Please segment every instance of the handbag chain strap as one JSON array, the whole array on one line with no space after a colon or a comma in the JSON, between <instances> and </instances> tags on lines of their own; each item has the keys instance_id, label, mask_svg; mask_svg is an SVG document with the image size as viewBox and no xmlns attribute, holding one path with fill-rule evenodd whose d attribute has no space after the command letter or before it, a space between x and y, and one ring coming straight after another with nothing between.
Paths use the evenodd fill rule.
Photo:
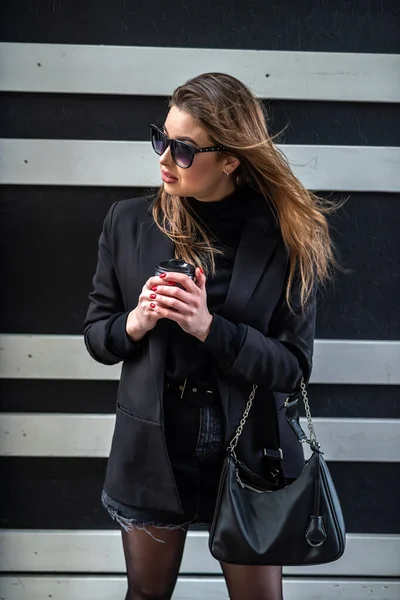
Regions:
<instances>
[{"instance_id":1,"label":"handbag chain strap","mask_svg":"<svg viewBox=\"0 0 400 600\"><path fill-rule=\"evenodd\" d=\"M305 410L308 428L310 432L310 437L306 442L313 444L319 445L317 442L316 435L312 419L311 413L306 386L303 378L300 385L302 397ZM285 400L284 406L286 407L290 401L290 397Z\"/></svg>"},{"instance_id":2,"label":"handbag chain strap","mask_svg":"<svg viewBox=\"0 0 400 600\"><path fill-rule=\"evenodd\" d=\"M254 384L248 400L241 419L234 436L231 441L227 449L227 450L233 454L236 447L244 426L247 420L255 395L258 385Z\"/></svg>"},{"instance_id":3,"label":"handbag chain strap","mask_svg":"<svg viewBox=\"0 0 400 600\"><path fill-rule=\"evenodd\" d=\"M227 451L235 455L234 451L237 445L245 424L249 415L258 386L254 383L241 419L234 436L231 441L227 449ZM304 405L308 427L310 434L309 438L305 437L304 442L308 443L313 447L320 447L320 444L317 442L316 435L312 419L306 386L303 378L300 385L302 397ZM298 393L298 391L287 398L284 403L284 407L286 408L290 402L292 397Z\"/></svg>"}]
</instances>

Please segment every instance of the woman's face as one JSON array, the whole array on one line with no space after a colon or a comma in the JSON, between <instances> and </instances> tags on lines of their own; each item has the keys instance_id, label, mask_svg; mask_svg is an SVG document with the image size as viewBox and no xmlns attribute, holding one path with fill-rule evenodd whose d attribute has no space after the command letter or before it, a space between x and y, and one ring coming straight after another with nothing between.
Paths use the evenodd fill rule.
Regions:
<instances>
[{"instance_id":1,"label":"woman's face","mask_svg":"<svg viewBox=\"0 0 400 600\"><path fill-rule=\"evenodd\" d=\"M232 156L224 154L222 159L217 160L218 152L197 153L194 157L192 165L186 169L177 166L172 159L170 149L168 148L160 158L161 175L164 182L165 191L169 194L184 197L194 197L199 200L208 201L214 201L222 199L234 191L235 187L234 178L232 174L234 170L239 164L239 160ZM199 148L212 146L216 145L202 127L198 125L190 114L175 107L171 107L164 125L164 130L168 137L187 142Z\"/></svg>"}]
</instances>

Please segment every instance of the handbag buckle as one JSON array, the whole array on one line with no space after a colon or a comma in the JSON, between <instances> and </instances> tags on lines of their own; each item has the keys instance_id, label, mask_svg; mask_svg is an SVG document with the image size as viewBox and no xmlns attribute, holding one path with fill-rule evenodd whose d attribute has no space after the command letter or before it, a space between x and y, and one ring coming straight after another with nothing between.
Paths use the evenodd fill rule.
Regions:
<instances>
[{"instance_id":1,"label":"handbag buckle","mask_svg":"<svg viewBox=\"0 0 400 600\"><path fill-rule=\"evenodd\" d=\"M310 447L312 450L320 453L323 454L323 452L319 449L321 448L321 444L315 440L307 440L308 444L309 442Z\"/></svg>"},{"instance_id":2,"label":"handbag buckle","mask_svg":"<svg viewBox=\"0 0 400 600\"><path fill-rule=\"evenodd\" d=\"M181 399L185 398L184 397L187 382L187 378L185 378L183 385L179 386L179 390L181 391Z\"/></svg>"}]
</instances>

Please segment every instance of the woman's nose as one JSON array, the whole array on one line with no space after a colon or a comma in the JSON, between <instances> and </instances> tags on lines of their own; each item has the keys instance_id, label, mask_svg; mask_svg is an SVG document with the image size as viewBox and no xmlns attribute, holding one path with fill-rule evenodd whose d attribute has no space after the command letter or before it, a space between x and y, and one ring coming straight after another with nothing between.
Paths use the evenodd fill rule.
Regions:
<instances>
[{"instance_id":1,"label":"woman's nose","mask_svg":"<svg viewBox=\"0 0 400 600\"><path fill-rule=\"evenodd\" d=\"M159 160L160 164L165 165L169 165L173 162L170 150L170 147L168 146L164 153L160 156Z\"/></svg>"}]
</instances>

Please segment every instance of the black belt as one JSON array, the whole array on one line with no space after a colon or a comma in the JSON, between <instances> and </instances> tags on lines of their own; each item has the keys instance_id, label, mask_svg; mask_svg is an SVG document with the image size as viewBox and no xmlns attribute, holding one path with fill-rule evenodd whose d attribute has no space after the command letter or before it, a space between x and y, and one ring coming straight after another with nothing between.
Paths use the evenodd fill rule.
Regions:
<instances>
[{"instance_id":1,"label":"black belt","mask_svg":"<svg viewBox=\"0 0 400 600\"><path fill-rule=\"evenodd\" d=\"M208 406L212 404L217 394L217 390L205 386L198 382L190 380L190 378L187 378L183 381L177 381L167 378L165 381L165 389L171 392L177 393L181 399L197 406Z\"/></svg>"}]
</instances>

